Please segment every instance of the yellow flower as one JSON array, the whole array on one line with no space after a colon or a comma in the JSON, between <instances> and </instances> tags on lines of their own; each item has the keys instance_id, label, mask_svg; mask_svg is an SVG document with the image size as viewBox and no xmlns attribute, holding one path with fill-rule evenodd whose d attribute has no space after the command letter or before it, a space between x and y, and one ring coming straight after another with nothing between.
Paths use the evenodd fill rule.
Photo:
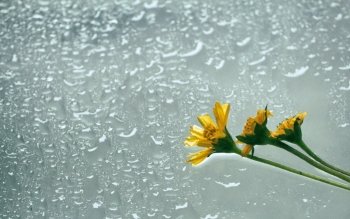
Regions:
<instances>
[{"instance_id":1,"label":"yellow flower","mask_svg":"<svg viewBox=\"0 0 350 219\"><path fill-rule=\"evenodd\" d=\"M201 163L205 158L209 156L216 151L216 147L219 140L227 137L226 128L230 106L229 104L221 104L216 101L213 111L216 120L216 124L208 114L198 116L198 120L200 124L201 124L203 128L195 125L191 127L190 132L190 136L185 139L185 145L190 146L194 146L196 145L201 147L205 147L205 149L201 151L194 153L190 154L187 161L195 165Z\"/></svg>"},{"instance_id":2,"label":"yellow flower","mask_svg":"<svg viewBox=\"0 0 350 219\"><path fill-rule=\"evenodd\" d=\"M248 118L246 122L242 131L241 135L237 136L236 136L239 141L239 142L246 143L241 152L242 157L243 156L247 156L250 152L251 150L255 151L254 150L253 146L257 144L266 144L266 138L267 140L269 134L269 130L266 127L268 117L272 116L272 115L271 111L267 109L267 107L264 109L259 109L256 114L256 116L252 116Z\"/></svg>"},{"instance_id":3,"label":"yellow flower","mask_svg":"<svg viewBox=\"0 0 350 219\"><path fill-rule=\"evenodd\" d=\"M288 140L292 140L296 137L298 137L299 136L294 136L295 134L299 135L300 134L296 133L295 126L298 125L297 129L298 128L300 128L300 126L303 122L303 121L307 114L306 112L302 112L304 113L299 113L296 115L286 119L278 125L276 130L275 131L271 133L271 136L275 138L280 138Z\"/></svg>"},{"instance_id":4,"label":"yellow flower","mask_svg":"<svg viewBox=\"0 0 350 219\"><path fill-rule=\"evenodd\" d=\"M255 130L256 124L260 125L261 126L266 125L268 116L269 117L273 115L272 114L270 110L264 109L259 109L255 117L249 117L246 122L241 135L244 136L255 135Z\"/></svg>"}]
</instances>

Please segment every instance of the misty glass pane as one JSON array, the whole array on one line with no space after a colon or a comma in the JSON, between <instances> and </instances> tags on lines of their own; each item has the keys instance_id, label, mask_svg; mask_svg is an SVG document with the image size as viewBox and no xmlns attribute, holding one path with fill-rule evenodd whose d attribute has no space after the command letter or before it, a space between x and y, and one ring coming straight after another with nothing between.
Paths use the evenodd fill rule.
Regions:
<instances>
[{"instance_id":1,"label":"misty glass pane","mask_svg":"<svg viewBox=\"0 0 350 219\"><path fill-rule=\"evenodd\" d=\"M350 218L350 192L295 175L230 154L209 156L200 166L193 167L186 162L186 156L197 149L184 147L184 141L192 124L197 124L196 115L211 113L214 101L231 102L231 111L227 127L234 136L240 133L247 117L268 104L274 115L267 125L272 129L283 119L298 112L309 112L302 126L304 139L320 157L339 167L350 170L350 14L350 3L345 0L325 1L293 0L271 1L185 1L167 0L127 1L67 0L57 1L35 0L2 0L0 7L0 218L133 218L206 218L264 218L268 219L293 218ZM255 154L330 179L337 180L279 149L268 146L255 146Z\"/></svg>"}]
</instances>

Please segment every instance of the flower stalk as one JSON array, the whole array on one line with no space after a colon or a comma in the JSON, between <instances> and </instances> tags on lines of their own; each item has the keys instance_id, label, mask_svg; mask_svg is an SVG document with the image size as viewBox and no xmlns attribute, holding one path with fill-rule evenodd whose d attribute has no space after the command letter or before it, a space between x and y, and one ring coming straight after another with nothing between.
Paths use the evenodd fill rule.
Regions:
<instances>
[{"instance_id":1,"label":"flower stalk","mask_svg":"<svg viewBox=\"0 0 350 219\"><path fill-rule=\"evenodd\" d=\"M304 154L300 152L292 147L280 141L270 138L269 141L270 144L282 149L283 149L295 155L306 162L319 169L330 174L339 178L350 183L350 177L347 176L343 174L328 167L321 164L310 158Z\"/></svg>"},{"instance_id":2,"label":"flower stalk","mask_svg":"<svg viewBox=\"0 0 350 219\"><path fill-rule=\"evenodd\" d=\"M295 143L310 156L317 161L327 167L334 170L339 172L345 175L350 176L350 172L343 170L330 164L322 159L318 156L305 144L303 140L298 141L300 142Z\"/></svg>"},{"instance_id":3,"label":"flower stalk","mask_svg":"<svg viewBox=\"0 0 350 219\"><path fill-rule=\"evenodd\" d=\"M311 174L304 172L298 170L272 161L270 160L264 159L256 156L248 155L247 158L262 163L273 166L280 169L299 175L305 177L321 182L338 187L350 191L350 186L348 186L342 183L337 182L327 179Z\"/></svg>"}]
</instances>

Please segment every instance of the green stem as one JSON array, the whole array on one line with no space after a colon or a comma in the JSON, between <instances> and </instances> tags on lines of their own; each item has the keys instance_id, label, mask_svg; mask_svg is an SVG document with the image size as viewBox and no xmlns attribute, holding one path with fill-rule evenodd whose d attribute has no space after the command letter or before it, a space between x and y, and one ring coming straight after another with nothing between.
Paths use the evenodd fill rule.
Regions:
<instances>
[{"instance_id":1,"label":"green stem","mask_svg":"<svg viewBox=\"0 0 350 219\"><path fill-rule=\"evenodd\" d=\"M303 172L295 169L278 163L268 160L258 157L250 155L247 156L247 157L252 160L266 164L282 169L292 173L306 177L314 180L318 181L335 186L350 191L350 187L344 184L333 181L326 179L322 178L318 176Z\"/></svg>"},{"instance_id":2,"label":"green stem","mask_svg":"<svg viewBox=\"0 0 350 219\"><path fill-rule=\"evenodd\" d=\"M344 174L348 176L350 176L350 172L345 171L330 164L323 160L314 153L302 140L296 144L302 148L305 152L317 161L322 164L332 169Z\"/></svg>"},{"instance_id":3,"label":"green stem","mask_svg":"<svg viewBox=\"0 0 350 219\"><path fill-rule=\"evenodd\" d=\"M321 164L310 158L304 154L295 149L288 145L282 142L272 138L269 138L269 142L268 143L280 148L284 149L300 158L306 162L312 165L317 168L326 172L341 179L350 183L350 178L340 173Z\"/></svg>"}]
</instances>

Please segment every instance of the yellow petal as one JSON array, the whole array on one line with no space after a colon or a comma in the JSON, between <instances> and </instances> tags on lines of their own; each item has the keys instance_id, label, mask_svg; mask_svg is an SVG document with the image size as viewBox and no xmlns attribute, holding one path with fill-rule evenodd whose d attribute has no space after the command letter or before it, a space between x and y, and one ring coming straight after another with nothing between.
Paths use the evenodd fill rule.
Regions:
<instances>
[{"instance_id":1,"label":"yellow petal","mask_svg":"<svg viewBox=\"0 0 350 219\"><path fill-rule=\"evenodd\" d=\"M282 123L282 127L281 128L283 127L285 129L289 129L294 130L294 124L296 119L294 117L290 117L292 118L289 118Z\"/></svg>"},{"instance_id":2,"label":"yellow petal","mask_svg":"<svg viewBox=\"0 0 350 219\"><path fill-rule=\"evenodd\" d=\"M278 129L273 132L271 132L271 136L275 138L285 134L285 129Z\"/></svg>"},{"instance_id":3,"label":"yellow petal","mask_svg":"<svg viewBox=\"0 0 350 219\"><path fill-rule=\"evenodd\" d=\"M190 130L190 134L200 139L204 139L205 138L204 133L204 129L201 128L201 127L194 125L192 126L191 126Z\"/></svg>"},{"instance_id":4,"label":"yellow petal","mask_svg":"<svg viewBox=\"0 0 350 219\"><path fill-rule=\"evenodd\" d=\"M260 109L257 112L257 114L255 118L256 122L261 125L266 121L267 117L273 116L272 115L272 114L270 110Z\"/></svg>"},{"instance_id":5,"label":"yellow petal","mask_svg":"<svg viewBox=\"0 0 350 219\"><path fill-rule=\"evenodd\" d=\"M243 137L244 136L249 135L253 135L254 133L255 128L256 124L256 122L254 118L255 117L249 117L246 122L242 132Z\"/></svg>"},{"instance_id":6,"label":"yellow petal","mask_svg":"<svg viewBox=\"0 0 350 219\"><path fill-rule=\"evenodd\" d=\"M238 141L240 140L235 140L234 142L236 145L244 143L245 142Z\"/></svg>"},{"instance_id":7,"label":"yellow petal","mask_svg":"<svg viewBox=\"0 0 350 219\"><path fill-rule=\"evenodd\" d=\"M214 126L217 130L217 126L208 114L206 114L198 116L198 120L204 128L205 129L212 129Z\"/></svg>"},{"instance_id":8,"label":"yellow petal","mask_svg":"<svg viewBox=\"0 0 350 219\"><path fill-rule=\"evenodd\" d=\"M184 142L185 145L188 146L195 146L197 144L198 140L198 138L193 136L191 136L187 138L186 139Z\"/></svg>"},{"instance_id":9,"label":"yellow petal","mask_svg":"<svg viewBox=\"0 0 350 219\"><path fill-rule=\"evenodd\" d=\"M197 146L204 147L212 147L213 146L213 142L209 140L200 140L197 142Z\"/></svg>"},{"instance_id":10,"label":"yellow petal","mask_svg":"<svg viewBox=\"0 0 350 219\"><path fill-rule=\"evenodd\" d=\"M224 127L224 115L223 110L220 103L218 102L216 102L214 107L213 110L214 116L215 116L218 127L218 129L222 130Z\"/></svg>"},{"instance_id":11,"label":"yellow petal","mask_svg":"<svg viewBox=\"0 0 350 219\"><path fill-rule=\"evenodd\" d=\"M187 163L188 162L192 164L192 165L196 165L200 163L207 157L211 154L213 153L213 149L211 148L207 148L207 149L194 153L190 154L188 157Z\"/></svg>"},{"instance_id":12,"label":"yellow petal","mask_svg":"<svg viewBox=\"0 0 350 219\"><path fill-rule=\"evenodd\" d=\"M248 145L248 144L244 146L241 152L242 156L247 156L249 154L253 147L252 145Z\"/></svg>"},{"instance_id":13,"label":"yellow petal","mask_svg":"<svg viewBox=\"0 0 350 219\"><path fill-rule=\"evenodd\" d=\"M307 113L308 112L302 112L304 113L299 113L295 116L297 121L298 121L299 124L302 124L305 117L306 117Z\"/></svg>"},{"instance_id":14,"label":"yellow petal","mask_svg":"<svg viewBox=\"0 0 350 219\"><path fill-rule=\"evenodd\" d=\"M213 107L213 112L215 116L218 125L218 129L222 130L226 127L228 119L229 112L230 108L230 104L221 104L218 102L216 102L214 108Z\"/></svg>"},{"instance_id":15,"label":"yellow petal","mask_svg":"<svg viewBox=\"0 0 350 219\"><path fill-rule=\"evenodd\" d=\"M189 136L184 142L185 145L188 146L197 146L195 145L202 147L211 147L213 144L213 142L209 140L205 139L198 138L194 136Z\"/></svg>"}]
</instances>

